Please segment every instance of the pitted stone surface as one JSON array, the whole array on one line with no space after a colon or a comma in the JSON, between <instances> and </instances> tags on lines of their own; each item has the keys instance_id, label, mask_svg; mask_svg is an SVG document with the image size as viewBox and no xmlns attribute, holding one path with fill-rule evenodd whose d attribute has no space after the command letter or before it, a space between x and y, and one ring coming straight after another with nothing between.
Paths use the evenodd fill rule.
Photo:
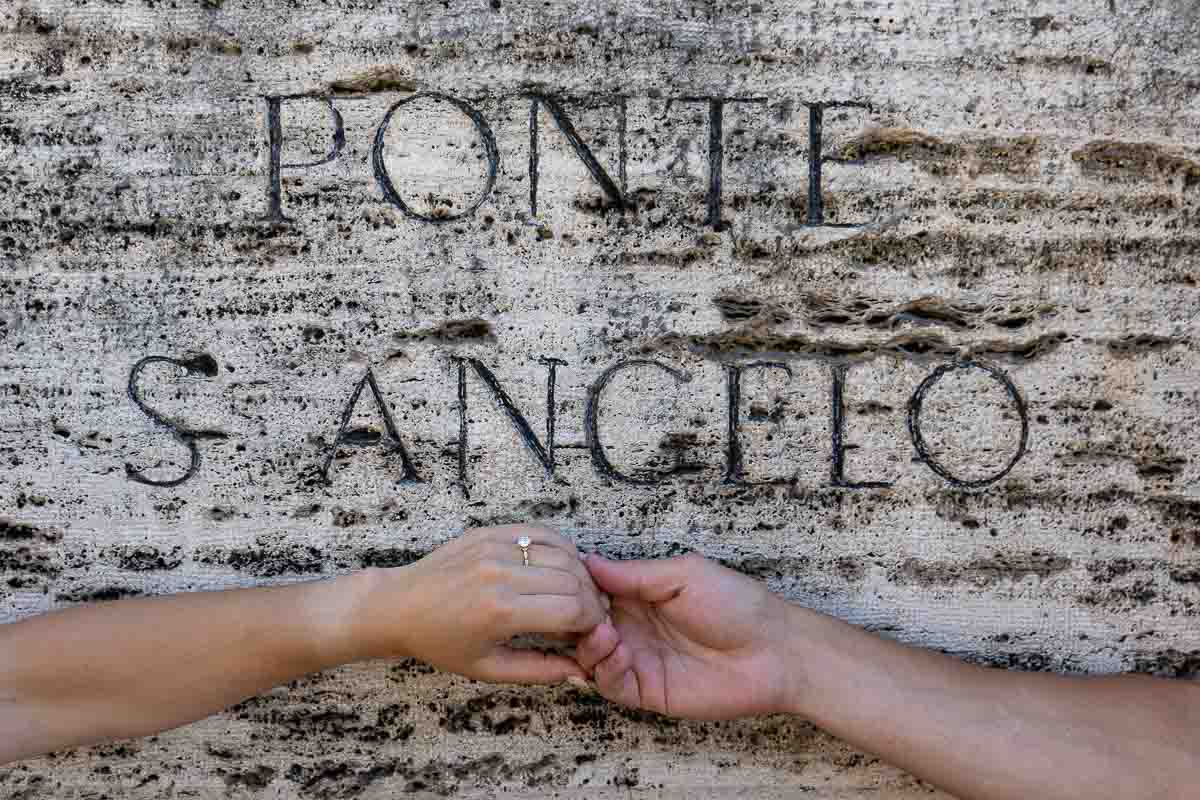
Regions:
<instances>
[{"instance_id":1,"label":"pitted stone surface","mask_svg":"<svg viewBox=\"0 0 1200 800\"><path fill-rule=\"evenodd\" d=\"M1194 2L765 3L539 3L24 2L0 9L0 622L84 601L317 578L370 565L406 565L469 526L538 519L615 558L701 551L815 607L899 639L1003 667L1088 672L1139 671L1188 677L1200 670L1196 286L1200 266L1200 11ZM22 797L394 797L405 793L481 797L929 797L930 788L794 719L700 725L629 712L573 691L480 686L407 663L378 662L322 673L161 737L67 752L0 770L0 795Z\"/></svg>"}]
</instances>

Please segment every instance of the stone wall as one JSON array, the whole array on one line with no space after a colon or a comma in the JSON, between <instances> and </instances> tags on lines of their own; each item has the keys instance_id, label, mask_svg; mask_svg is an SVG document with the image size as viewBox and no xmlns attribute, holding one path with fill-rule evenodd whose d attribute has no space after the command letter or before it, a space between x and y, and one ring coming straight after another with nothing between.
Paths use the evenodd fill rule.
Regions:
<instances>
[{"instance_id":1,"label":"stone wall","mask_svg":"<svg viewBox=\"0 0 1200 800\"><path fill-rule=\"evenodd\" d=\"M1200 256L1200 9L1193 0L919 3L656 2L647 4L360 2L11 0L0 20L0 621L107 598L291 581L413 560L470 526L535 519L561 528L586 548L625 558L700 551L761 579L792 598L894 637L1000 667L1191 676L1200 666L1200 511L1195 327ZM930 788L794 719L696 725L627 712L573 691L491 687L433 673L417 663L369 663L312 677L175 732L118 745L76 750L0 770L0 795L23 797L393 797L407 793L540 797L928 797Z\"/></svg>"}]
</instances>

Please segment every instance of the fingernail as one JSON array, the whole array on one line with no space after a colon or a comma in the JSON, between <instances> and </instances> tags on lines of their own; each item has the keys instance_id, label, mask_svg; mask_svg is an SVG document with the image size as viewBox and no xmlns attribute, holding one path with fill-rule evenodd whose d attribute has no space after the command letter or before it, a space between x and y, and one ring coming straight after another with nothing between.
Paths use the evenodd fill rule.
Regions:
<instances>
[{"instance_id":1,"label":"fingernail","mask_svg":"<svg viewBox=\"0 0 1200 800\"><path fill-rule=\"evenodd\" d=\"M565 682L574 688L584 692L593 694L598 691L594 683L577 676L567 676Z\"/></svg>"}]
</instances>

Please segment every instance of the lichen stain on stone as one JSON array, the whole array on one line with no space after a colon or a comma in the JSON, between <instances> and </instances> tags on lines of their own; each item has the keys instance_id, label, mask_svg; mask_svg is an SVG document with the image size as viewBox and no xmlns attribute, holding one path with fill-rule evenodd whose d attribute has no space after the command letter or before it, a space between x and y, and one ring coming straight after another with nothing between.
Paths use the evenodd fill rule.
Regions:
<instances>
[{"instance_id":1,"label":"lichen stain on stone","mask_svg":"<svg viewBox=\"0 0 1200 800\"><path fill-rule=\"evenodd\" d=\"M65 592L58 592L55 596L56 601L73 603L111 601L128 597L136 597L144 593L140 588L120 585L112 585L96 588L81 587Z\"/></svg>"},{"instance_id":2,"label":"lichen stain on stone","mask_svg":"<svg viewBox=\"0 0 1200 800\"><path fill-rule=\"evenodd\" d=\"M1102 340L1112 354L1118 356L1127 356L1141 353L1161 351L1169 348L1184 341L1180 337L1150 333L1132 333Z\"/></svg>"},{"instance_id":3,"label":"lichen stain on stone","mask_svg":"<svg viewBox=\"0 0 1200 800\"><path fill-rule=\"evenodd\" d=\"M0 587L26 591L48 588L64 569L63 556L59 544L63 536L59 531L10 520L0 520Z\"/></svg>"},{"instance_id":4,"label":"lichen stain on stone","mask_svg":"<svg viewBox=\"0 0 1200 800\"><path fill-rule=\"evenodd\" d=\"M1073 562L1069 558L1035 551L1027 553L1008 553L960 562L939 560L928 561L912 558L906 560L891 572L890 579L901 584L911 583L926 586L947 585L959 583L966 583L981 587L993 586L1002 581L1018 581L1029 576L1043 579L1068 570Z\"/></svg>"},{"instance_id":5,"label":"lichen stain on stone","mask_svg":"<svg viewBox=\"0 0 1200 800\"><path fill-rule=\"evenodd\" d=\"M484 340L494 338L492 324L482 318L468 318L470 319L449 320L434 326L413 331L403 331L394 333L392 337L398 341L417 340L429 340L439 342L453 342L467 340Z\"/></svg>"},{"instance_id":6,"label":"lichen stain on stone","mask_svg":"<svg viewBox=\"0 0 1200 800\"><path fill-rule=\"evenodd\" d=\"M1163 145L1145 142L1128 142L1112 140L1096 140L1072 152L1071 158L1082 167L1085 173L1108 177L1131 177L1145 179L1169 180L1177 177L1181 178L1187 187L1200 181L1200 162L1186 157Z\"/></svg>"},{"instance_id":7,"label":"lichen stain on stone","mask_svg":"<svg viewBox=\"0 0 1200 800\"><path fill-rule=\"evenodd\" d=\"M851 161L873 158L890 158L917 163L926 171L936 176L951 176L961 171L971 178L989 174L1007 174L1013 176L1029 176L1034 173L1039 142L1036 136L1025 134L1009 137L998 136L964 137L950 141L922 131L899 127L870 127L843 144L838 151L838 159Z\"/></svg>"},{"instance_id":8,"label":"lichen stain on stone","mask_svg":"<svg viewBox=\"0 0 1200 800\"><path fill-rule=\"evenodd\" d=\"M846 159L853 159L868 156L892 156L903 159L915 156L942 155L953 155L956 151L956 146L936 136L913 129L896 127L869 127L843 146L840 156Z\"/></svg>"},{"instance_id":9,"label":"lichen stain on stone","mask_svg":"<svg viewBox=\"0 0 1200 800\"><path fill-rule=\"evenodd\" d=\"M267 765L259 765L249 770L227 773L223 776L226 788L232 791L242 787L254 791L265 789L272 781L277 773L276 769Z\"/></svg>"},{"instance_id":10,"label":"lichen stain on stone","mask_svg":"<svg viewBox=\"0 0 1200 800\"><path fill-rule=\"evenodd\" d=\"M8 519L0 518L0 541L31 540L35 538L46 538L41 529L31 524ZM51 534L48 540L53 541L58 537Z\"/></svg>"},{"instance_id":11,"label":"lichen stain on stone","mask_svg":"<svg viewBox=\"0 0 1200 800\"><path fill-rule=\"evenodd\" d=\"M1173 648L1168 648L1160 651L1135 655L1133 661L1133 671L1174 678L1195 678L1200 675L1200 649L1183 651Z\"/></svg>"},{"instance_id":12,"label":"lichen stain on stone","mask_svg":"<svg viewBox=\"0 0 1200 800\"><path fill-rule=\"evenodd\" d=\"M418 88L417 82L402 68L390 65L375 66L357 75L332 80L328 85L328 92L333 93L345 93L362 94L384 92L415 92Z\"/></svg>"},{"instance_id":13,"label":"lichen stain on stone","mask_svg":"<svg viewBox=\"0 0 1200 800\"><path fill-rule=\"evenodd\" d=\"M494 753L479 757L434 758L418 766L413 758L394 758L372 763L325 759L306 765L294 762L282 777L298 785L300 796L316 798L352 798L361 794L377 781L395 782L403 792L446 797L453 796L463 784L493 786L517 783L529 787L565 785L574 770L557 768L557 755L547 754L532 761L511 763L502 753Z\"/></svg>"},{"instance_id":14,"label":"lichen stain on stone","mask_svg":"<svg viewBox=\"0 0 1200 800\"><path fill-rule=\"evenodd\" d=\"M952 342L939 333L921 330L906 332L884 339L820 339L801 334L782 334L751 326L744 326L738 329L707 334L686 335L671 333L644 342L637 347L640 353L649 353L681 347L707 357L724 358L742 355L786 354L842 361L864 361L882 355L898 355L912 358L934 356L961 358L1009 356L1021 361L1030 361L1045 355L1070 338L1065 332L1051 332L1022 340L991 339L980 341Z\"/></svg>"},{"instance_id":15,"label":"lichen stain on stone","mask_svg":"<svg viewBox=\"0 0 1200 800\"><path fill-rule=\"evenodd\" d=\"M802 297L805 308L805 319L813 326L858 325L880 328L893 328L904 323L946 326L959 329L978 328L987 325L1008 329L1025 327L1040 318L1052 317L1056 312L1054 304L1038 299L1010 299L995 297L986 302L957 301L938 295L926 295L902 302L869 296L861 293L839 294L818 291L805 293Z\"/></svg>"}]
</instances>

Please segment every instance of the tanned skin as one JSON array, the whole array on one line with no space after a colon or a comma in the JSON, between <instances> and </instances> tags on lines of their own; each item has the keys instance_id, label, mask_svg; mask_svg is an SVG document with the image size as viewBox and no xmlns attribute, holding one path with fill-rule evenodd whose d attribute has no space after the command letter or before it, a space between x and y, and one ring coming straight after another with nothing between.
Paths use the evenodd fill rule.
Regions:
<instances>
[{"instance_id":1,"label":"tanned skin","mask_svg":"<svg viewBox=\"0 0 1200 800\"><path fill-rule=\"evenodd\" d=\"M532 634L569 637L594 629L605 617L605 599L598 593L573 543L551 530L532 526L511 526L470 531L408 567L369 569L331 579L275 587L192 593L83 605L0 626L0 764L66 747L147 735L200 719L295 678L340 664L383 657L413 657L448 671L491 682L557 684L572 676L583 679L584 672L571 658L507 646L512 636ZM523 534L531 536L530 567L524 566L516 539Z\"/></svg>"},{"instance_id":2,"label":"tanned skin","mask_svg":"<svg viewBox=\"0 0 1200 800\"><path fill-rule=\"evenodd\" d=\"M841 738L965 800L1181 800L1197 796L1200 777L1200 686L1190 682L1134 676L1084 678L1000 670L970 665L952 657L899 644L781 599L753 580L696 555L657 561L611 561L592 555L586 561L596 584L612 598L611 617L578 644L575 657L594 675L599 691L611 701L672 716L709 720L773 713L797 714Z\"/></svg>"},{"instance_id":3,"label":"tanned skin","mask_svg":"<svg viewBox=\"0 0 1200 800\"><path fill-rule=\"evenodd\" d=\"M187 594L89 604L0 626L0 764L62 748L150 734L202 718L305 674L358 660L406 656L483 681L542 684L593 677L598 691L612 702L678 717L712 720L776 713L795 714L965 800L1173 800L1196 796L1200 770L1200 685L1139 676L1082 678L989 669L896 643L785 600L751 579L698 556L652 561L610 561L594 554L582 560L573 543L546 527L508 526L471 531L410 566L361 572L289 586ZM575 642L574 658L509 646L513 635L540 634ZM530 566L523 566L516 538L531 535Z\"/></svg>"}]
</instances>

